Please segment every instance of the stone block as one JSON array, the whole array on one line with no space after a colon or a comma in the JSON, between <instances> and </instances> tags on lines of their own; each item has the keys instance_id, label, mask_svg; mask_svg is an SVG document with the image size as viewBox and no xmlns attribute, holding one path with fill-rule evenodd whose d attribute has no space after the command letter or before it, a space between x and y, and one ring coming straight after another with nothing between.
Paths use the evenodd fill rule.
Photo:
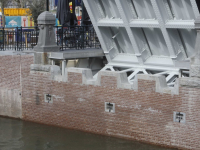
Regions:
<instances>
[{"instance_id":1,"label":"stone block","mask_svg":"<svg viewBox=\"0 0 200 150\"><path fill-rule=\"evenodd\" d=\"M196 77L200 78L200 65L191 65L190 73L190 77Z\"/></svg>"},{"instance_id":2,"label":"stone block","mask_svg":"<svg viewBox=\"0 0 200 150\"><path fill-rule=\"evenodd\" d=\"M200 78L196 78L195 77L191 78L180 78L180 86L184 87L195 88L200 88Z\"/></svg>"},{"instance_id":3,"label":"stone block","mask_svg":"<svg viewBox=\"0 0 200 150\"><path fill-rule=\"evenodd\" d=\"M51 60L49 59L49 55L51 54L42 52L37 52L35 53L34 54L34 64L49 65L51 64Z\"/></svg>"}]
</instances>

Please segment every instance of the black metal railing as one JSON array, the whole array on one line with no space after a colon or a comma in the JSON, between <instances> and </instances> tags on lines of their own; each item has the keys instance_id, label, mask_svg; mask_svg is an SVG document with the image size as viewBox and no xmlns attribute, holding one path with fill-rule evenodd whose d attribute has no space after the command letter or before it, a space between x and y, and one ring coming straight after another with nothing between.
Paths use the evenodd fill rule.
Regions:
<instances>
[{"instance_id":1,"label":"black metal railing","mask_svg":"<svg viewBox=\"0 0 200 150\"><path fill-rule=\"evenodd\" d=\"M60 48L61 51L73 49L81 50L79 49L97 48L101 48L101 46L93 26L70 26L64 27L60 26L56 26L54 27L55 35L55 41ZM0 51L14 50L17 51L29 50L33 50L34 46L36 46L38 41L39 33L39 28L37 27L17 27L15 28L0 28Z\"/></svg>"},{"instance_id":2,"label":"black metal railing","mask_svg":"<svg viewBox=\"0 0 200 150\"><path fill-rule=\"evenodd\" d=\"M101 48L101 46L99 40L95 31L93 27L94 26L67 26L63 27L56 26L57 46L58 45L59 45L61 50L74 49L81 50L79 49L96 48Z\"/></svg>"},{"instance_id":3,"label":"black metal railing","mask_svg":"<svg viewBox=\"0 0 200 150\"><path fill-rule=\"evenodd\" d=\"M34 48L34 46L36 46L38 41L39 31L38 27L18 27L14 28L0 28L0 50L3 51L10 50L21 51L26 50L30 50Z\"/></svg>"}]
</instances>

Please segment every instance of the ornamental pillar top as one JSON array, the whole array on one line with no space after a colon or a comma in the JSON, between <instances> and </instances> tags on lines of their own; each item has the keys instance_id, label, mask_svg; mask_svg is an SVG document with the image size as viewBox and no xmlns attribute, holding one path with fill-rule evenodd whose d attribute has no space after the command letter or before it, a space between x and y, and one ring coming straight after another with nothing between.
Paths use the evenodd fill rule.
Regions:
<instances>
[{"instance_id":1,"label":"ornamental pillar top","mask_svg":"<svg viewBox=\"0 0 200 150\"><path fill-rule=\"evenodd\" d=\"M48 11L46 11L42 13L38 16L37 21L38 19L38 25L46 25L44 24L50 25L54 25L56 20L55 16L51 13Z\"/></svg>"}]
</instances>

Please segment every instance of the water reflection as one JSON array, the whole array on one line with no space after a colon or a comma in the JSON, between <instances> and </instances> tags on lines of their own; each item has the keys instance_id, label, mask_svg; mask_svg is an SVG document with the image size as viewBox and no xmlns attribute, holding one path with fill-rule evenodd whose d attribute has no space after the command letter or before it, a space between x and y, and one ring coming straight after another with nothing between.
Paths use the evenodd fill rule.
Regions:
<instances>
[{"instance_id":1,"label":"water reflection","mask_svg":"<svg viewBox=\"0 0 200 150\"><path fill-rule=\"evenodd\" d=\"M102 136L88 133L60 128L43 125L23 121L4 118L0 118L0 150L167 150L166 148L162 148L137 142L134 142L115 138Z\"/></svg>"},{"instance_id":2,"label":"water reflection","mask_svg":"<svg viewBox=\"0 0 200 150\"><path fill-rule=\"evenodd\" d=\"M21 121L16 121L16 120L0 118L0 149L3 150L14 150L21 149L23 147L24 143L22 139L22 132L23 122Z\"/></svg>"}]
</instances>

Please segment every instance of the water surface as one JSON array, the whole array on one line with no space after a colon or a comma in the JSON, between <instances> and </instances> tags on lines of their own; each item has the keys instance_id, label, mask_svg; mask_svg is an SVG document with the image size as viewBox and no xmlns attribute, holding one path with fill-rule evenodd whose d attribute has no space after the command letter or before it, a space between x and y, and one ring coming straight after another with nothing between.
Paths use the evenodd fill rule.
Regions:
<instances>
[{"instance_id":1,"label":"water surface","mask_svg":"<svg viewBox=\"0 0 200 150\"><path fill-rule=\"evenodd\" d=\"M172 149L163 148L142 143L139 142L126 140L110 137L87 133L79 131L72 130L61 128L43 125L38 124L19 120L4 118L0 118L0 150L170 150Z\"/></svg>"}]
</instances>

